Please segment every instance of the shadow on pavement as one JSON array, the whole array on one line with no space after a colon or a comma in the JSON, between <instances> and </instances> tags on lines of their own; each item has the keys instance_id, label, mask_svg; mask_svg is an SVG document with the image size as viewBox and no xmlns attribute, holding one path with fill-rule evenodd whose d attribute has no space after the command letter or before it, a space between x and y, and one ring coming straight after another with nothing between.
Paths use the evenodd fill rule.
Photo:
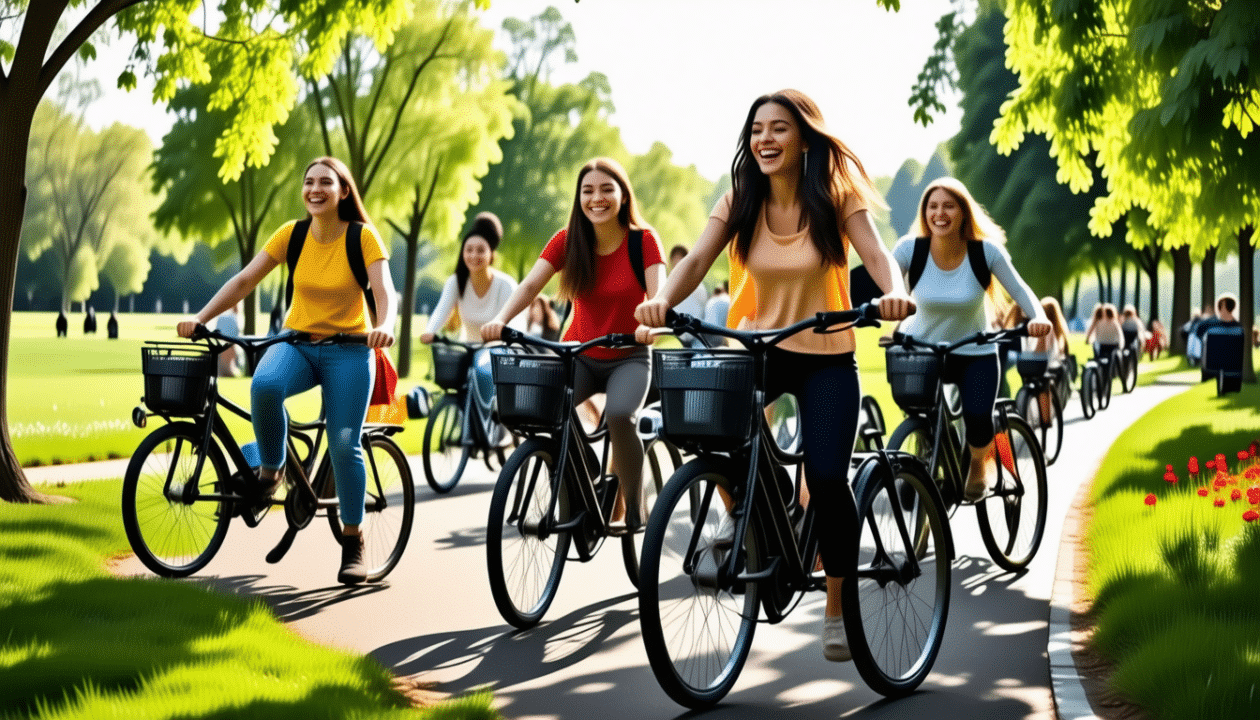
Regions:
<instances>
[{"instance_id":1,"label":"shadow on pavement","mask_svg":"<svg viewBox=\"0 0 1260 720\"><path fill-rule=\"evenodd\" d=\"M332 605L383 591L390 587L388 582L374 583L351 586L336 584L302 591L288 585L261 585L267 578L261 575L230 576L195 578L192 583L229 594L258 598L271 607L278 617L285 622L294 622L317 614Z\"/></svg>"}]
</instances>

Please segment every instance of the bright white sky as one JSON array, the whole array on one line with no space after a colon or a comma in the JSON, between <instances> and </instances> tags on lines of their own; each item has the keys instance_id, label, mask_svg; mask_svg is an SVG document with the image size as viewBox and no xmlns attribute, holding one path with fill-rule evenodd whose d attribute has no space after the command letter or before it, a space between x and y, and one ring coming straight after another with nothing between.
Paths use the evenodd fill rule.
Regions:
<instances>
[{"instance_id":1,"label":"bright white sky","mask_svg":"<svg viewBox=\"0 0 1260 720\"><path fill-rule=\"evenodd\" d=\"M832 131L851 146L873 176L893 175L907 157L926 162L936 146L957 132L961 116L956 97L947 101L950 111L927 128L914 123L906 98L936 38L935 21L952 7L950 0L901 0L901 12L892 13L879 8L874 0L581 0L493 0L483 24L498 31L505 17L531 18L553 4L573 26L576 36L578 61L557 71L552 81L575 81L592 71L603 72L610 80L616 112L613 119L630 151L642 154L658 139L668 145L678 164L693 164L711 180L729 171L734 145L749 105L758 95L786 87L801 89L819 104ZM127 94L113 88L127 50L118 42L91 65L107 94L90 113L95 125L117 120L146 128L156 143L171 124L162 108L150 105L151 84Z\"/></svg>"}]
</instances>

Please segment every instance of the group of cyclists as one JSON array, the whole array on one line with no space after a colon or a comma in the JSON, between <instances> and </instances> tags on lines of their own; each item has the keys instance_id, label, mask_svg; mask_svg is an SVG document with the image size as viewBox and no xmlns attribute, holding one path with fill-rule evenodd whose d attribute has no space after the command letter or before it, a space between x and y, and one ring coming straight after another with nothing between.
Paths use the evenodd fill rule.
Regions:
<instances>
[{"instance_id":1,"label":"group of cyclists","mask_svg":"<svg viewBox=\"0 0 1260 720\"><path fill-rule=\"evenodd\" d=\"M520 284L493 266L504 229L494 214L480 213L463 237L455 268L420 340L431 343L457 307L464 340L499 341L506 327L554 335L560 325L539 293L558 272L560 297L572 303L572 317L561 339L578 344L613 333L633 334L638 347L593 347L578 358L573 382L575 403L604 392L611 468L621 487L609 530L614 536L641 533L648 517L644 494L644 443L636 433L635 418L650 390L651 345L678 305L690 297L723 252L730 262L728 327L755 330L781 329L820 313L852 309L848 258L854 249L882 294L872 304L903 333L927 342L950 343L989 330L1004 291L1026 319L1026 351L1043 353L1056 366L1066 358L1067 335L1062 312L1054 300L1039 301L1017 272L1004 248L1004 233L958 179L940 178L929 184L919 203L913 232L889 250L879 238L872 211L883 202L855 153L828 130L818 106L804 93L789 89L756 98L743 121L732 167L732 188L718 201L694 246L667 275L663 243L640 212L628 174L617 161L593 158L577 174L568 225L557 230ZM275 345L261 358L252 385L253 423L261 460L255 481L261 493L273 493L283 477L285 397L322 385L343 533L338 581L349 584L365 581L359 526L363 519L365 471L359 442L376 372L371 351L394 343L395 294L387 263L388 248L366 214L349 170L336 158L323 157L306 167L301 192L308 218L279 227L258 255L195 315L177 324L184 338L247 295L276 266L290 260L290 241L298 225L306 238L291 274L292 302L284 325L312 340ZM841 603L842 585L854 572L859 526L849 475L861 404L855 332L799 332L768 352L766 401L792 394L798 403L803 470L810 503L820 520L820 555L827 593L820 647L828 661L851 659ZM973 503L983 498L999 474L993 417L1003 368L997 344L968 345L950 353L940 377L959 388L969 457L964 499ZM494 395L488 350L477 351L469 381L484 399ZM1105 346L1123 343L1123 328L1104 311L1091 327L1091 339ZM338 333L364 333L364 345L313 344ZM355 275L356 261L367 267L367 290ZM357 235L358 261L345 250Z\"/></svg>"}]
</instances>

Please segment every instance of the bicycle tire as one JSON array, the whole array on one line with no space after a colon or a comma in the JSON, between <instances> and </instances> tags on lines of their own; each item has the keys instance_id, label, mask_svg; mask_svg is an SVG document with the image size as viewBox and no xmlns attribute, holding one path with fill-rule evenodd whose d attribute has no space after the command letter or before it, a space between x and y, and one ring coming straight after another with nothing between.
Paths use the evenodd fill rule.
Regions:
<instances>
[{"instance_id":1,"label":"bicycle tire","mask_svg":"<svg viewBox=\"0 0 1260 720\"><path fill-rule=\"evenodd\" d=\"M1064 430L1063 407L1055 392L1049 392L1049 399L1053 415L1052 420L1044 430L1042 438L1045 463L1047 467L1054 464L1061 452Z\"/></svg>"},{"instance_id":2,"label":"bicycle tire","mask_svg":"<svg viewBox=\"0 0 1260 720\"><path fill-rule=\"evenodd\" d=\"M1138 374L1138 357L1136 353L1130 350L1123 356L1128 358L1120 365L1121 373L1121 386L1124 393L1129 393L1133 391L1136 386Z\"/></svg>"},{"instance_id":3,"label":"bicycle tire","mask_svg":"<svg viewBox=\"0 0 1260 720\"><path fill-rule=\"evenodd\" d=\"M552 532L544 538L527 530L537 529L540 521L550 508L557 451L554 441L532 438L523 443L508 459L501 471L490 501L486 541L488 577L495 604L504 620L518 629L531 628L540 621L554 599L563 571L572 535L569 531ZM570 503L566 484L560 483L554 522L561 523L570 519ZM517 524L520 503L528 500L524 522Z\"/></svg>"},{"instance_id":4,"label":"bicycle tire","mask_svg":"<svg viewBox=\"0 0 1260 720\"><path fill-rule=\"evenodd\" d=\"M926 418L910 417L902 421L894 430L886 446L889 451L901 451L917 458L922 462L925 468L930 468L932 463L933 435L932 425ZM958 493L948 490L949 482L943 462L938 464L933 477L948 515L952 516L958 505Z\"/></svg>"},{"instance_id":5,"label":"bicycle tire","mask_svg":"<svg viewBox=\"0 0 1260 720\"><path fill-rule=\"evenodd\" d=\"M866 437L866 429L871 428L885 428L883 412L878 402L873 396L865 395L861 397L858 432L855 442L855 451L868 452L876 449L874 441Z\"/></svg>"},{"instance_id":6,"label":"bicycle tire","mask_svg":"<svg viewBox=\"0 0 1260 720\"><path fill-rule=\"evenodd\" d=\"M174 487L186 488L194 472L204 439L204 431L192 422L176 422L158 428L143 439L132 456L124 475L121 499L121 510L127 538L138 559L150 570L164 578L186 577L204 568L222 546L235 505L231 500L183 502L171 499L163 492L169 477ZM227 492L227 464L217 444L211 442L197 484L198 492L222 494Z\"/></svg>"},{"instance_id":7,"label":"bicycle tire","mask_svg":"<svg viewBox=\"0 0 1260 720\"><path fill-rule=\"evenodd\" d=\"M457 399L447 394L439 403L428 419L425 428L422 457L426 481L437 494L445 494L454 489L462 477L471 453L471 446L464 442L463 432L464 412Z\"/></svg>"},{"instance_id":8,"label":"bicycle tire","mask_svg":"<svg viewBox=\"0 0 1260 720\"><path fill-rule=\"evenodd\" d=\"M1044 533L1047 510L1047 485L1044 461L1039 443L1023 419L1002 413L997 426L999 435L1005 432L1007 448L1001 448L1002 438L996 437L998 460L998 486L988 493L976 506L982 538L991 558L1002 568L1013 572L1022 570L1035 556Z\"/></svg>"},{"instance_id":9,"label":"bicycle tire","mask_svg":"<svg viewBox=\"0 0 1260 720\"><path fill-rule=\"evenodd\" d=\"M364 539L364 563L367 568L367 582L377 582L385 577L396 567L407 545L414 522L415 504L414 480L407 458L399 446L390 437L379 434L370 434L364 451L372 456L364 458L367 475L364 519L359 527ZM313 486L319 496L331 497L330 489L335 489L334 473L330 462L325 461L320 468ZM342 525L338 512L330 510L327 517L334 537L341 539Z\"/></svg>"},{"instance_id":10,"label":"bicycle tire","mask_svg":"<svg viewBox=\"0 0 1260 720\"><path fill-rule=\"evenodd\" d=\"M1062 444L1063 426L1062 408L1054 391L1047 390L1050 409L1050 419L1043 419L1041 405L1026 388L1021 388L1015 397L1016 409L1020 417L1026 421L1041 446L1046 465L1051 466L1057 458Z\"/></svg>"},{"instance_id":11,"label":"bicycle tire","mask_svg":"<svg viewBox=\"0 0 1260 720\"><path fill-rule=\"evenodd\" d=\"M847 634L855 665L869 687L887 697L901 697L914 691L930 673L943 641L950 601L952 540L943 502L919 460L902 455L894 460L894 476L875 458L863 464L855 482L861 526L856 574L842 585L842 603Z\"/></svg>"},{"instance_id":12,"label":"bicycle tire","mask_svg":"<svg viewBox=\"0 0 1260 720\"><path fill-rule=\"evenodd\" d=\"M646 654L658 683L673 700L688 708L701 709L717 704L733 687L747 658L756 626L759 604L757 583L719 583L713 570L725 557L714 543L724 523L733 521L717 490L732 491L732 478L740 477L730 463L713 457L699 457L682 466L665 485L646 530L641 561L639 613ZM762 563L754 526L749 526L744 547L746 568L756 571ZM697 544L694 568L687 567L687 551L694 535Z\"/></svg>"},{"instance_id":13,"label":"bicycle tire","mask_svg":"<svg viewBox=\"0 0 1260 720\"><path fill-rule=\"evenodd\" d=\"M681 466L681 455L677 449L666 441L657 439L645 449L645 463L649 472L649 480L644 484L645 496L643 521L645 525L659 497L665 481ZM629 578L635 587L639 587L640 558L645 531L623 535L622 542L623 561Z\"/></svg>"},{"instance_id":14,"label":"bicycle tire","mask_svg":"<svg viewBox=\"0 0 1260 720\"><path fill-rule=\"evenodd\" d=\"M1096 366L1091 365L1087 365L1082 369L1081 378L1080 396L1083 414L1086 419L1091 419L1096 413L1095 398L1096 382L1095 378L1096 370Z\"/></svg>"},{"instance_id":15,"label":"bicycle tire","mask_svg":"<svg viewBox=\"0 0 1260 720\"><path fill-rule=\"evenodd\" d=\"M1098 386L1095 395L1096 404L1099 410L1104 410L1108 408L1111 400L1112 392L1112 388L1116 375L1113 363L1109 361L1105 368L1100 368L1100 371L1095 373L1095 379Z\"/></svg>"}]
</instances>

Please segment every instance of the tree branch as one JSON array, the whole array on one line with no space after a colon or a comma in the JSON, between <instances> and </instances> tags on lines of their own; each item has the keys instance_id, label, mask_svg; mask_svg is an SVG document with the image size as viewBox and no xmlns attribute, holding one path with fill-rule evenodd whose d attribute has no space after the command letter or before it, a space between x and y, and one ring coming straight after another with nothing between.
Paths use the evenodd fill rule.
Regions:
<instances>
[{"instance_id":1,"label":"tree branch","mask_svg":"<svg viewBox=\"0 0 1260 720\"><path fill-rule=\"evenodd\" d=\"M45 61L39 73L37 88L40 97L46 92L57 75L65 65L105 22L126 8L145 2L147 0L101 0L63 40ZM61 0L61 4L64 8L65 2Z\"/></svg>"},{"instance_id":2,"label":"tree branch","mask_svg":"<svg viewBox=\"0 0 1260 720\"><path fill-rule=\"evenodd\" d=\"M327 127L327 118L324 111L323 102L318 83L313 80L309 81L312 91L310 96L313 104L314 104L320 130L323 138L326 155L332 155L331 139Z\"/></svg>"}]
</instances>

